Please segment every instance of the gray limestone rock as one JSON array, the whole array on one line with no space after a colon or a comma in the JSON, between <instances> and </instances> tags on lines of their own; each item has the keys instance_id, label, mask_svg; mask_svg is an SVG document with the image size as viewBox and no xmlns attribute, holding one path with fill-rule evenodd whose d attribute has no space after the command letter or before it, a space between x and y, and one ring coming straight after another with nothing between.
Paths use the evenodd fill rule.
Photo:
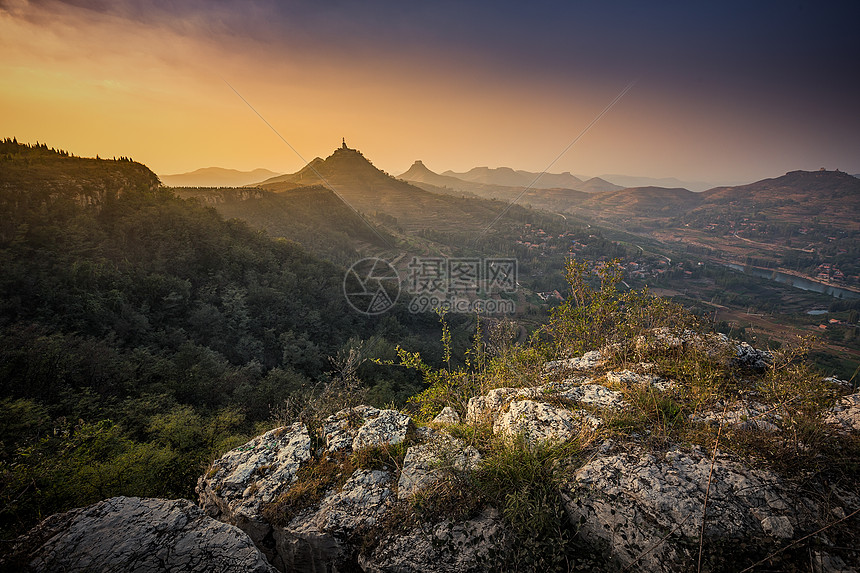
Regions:
<instances>
[{"instance_id":1,"label":"gray limestone rock","mask_svg":"<svg viewBox=\"0 0 860 573\"><path fill-rule=\"evenodd\" d=\"M366 447L389 444L393 445L401 442L406 439L409 430L412 424L410 417L400 412L393 410L381 410L376 417L367 420L358 430L352 444L353 451Z\"/></svg>"},{"instance_id":2,"label":"gray limestone rock","mask_svg":"<svg viewBox=\"0 0 860 573\"><path fill-rule=\"evenodd\" d=\"M840 430L844 432L856 432L860 431L860 393L856 393L844 397L829 411L825 417L824 421L835 426Z\"/></svg>"},{"instance_id":3,"label":"gray limestone rock","mask_svg":"<svg viewBox=\"0 0 860 573\"><path fill-rule=\"evenodd\" d=\"M307 428L302 423L296 423L291 426L274 429L227 453L212 464L211 469L198 479L197 490L200 504L209 516L237 526L250 535L253 540L259 547L272 529L261 516L262 507L290 487L301 464L311 459L311 443Z\"/></svg>"},{"instance_id":4,"label":"gray limestone rock","mask_svg":"<svg viewBox=\"0 0 860 573\"><path fill-rule=\"evenodd\" d=\"M383 515L387 508L387 501L393 497L392 488L394 477L391 473L386 471L360 469L355 471L339 491L331 492L322 502L318 511L312 520L319 529L331 533L348 533L363 525L373 525L379 517Z\"/></svg>"},{"instance_id":5,"label":"gray limestone rock","mask_svg":"<svg viewBox=\"0 0 860 573\"><path fill-rule=\"evenodd\" d=\"M471 470L477 466L482 458L476 449L465 444L460 440L453 438L442 432L437 432L424 443L409 448L404 459L403 466L398 482L398 499L408 499L414 495L422 489L429 487L444 479L448 472L455 471L462 472Z\"/></svg>"},{"instance_id":6,"label":"gray limestone rock","mask_svg":"<svg viewBox=\"0 0 860 573\"><path fill-rule=\"evenodd\" d=\"M585 404L598 407L602 409L622 409L627 405L621 393L598 384L587 383L585 384L576 384L559 390L551 395Z\"/></svg>"},{"instance_id":7,"label":"gray limestone rock","mask_svg":"<svg viewBox=\"0 0 860 573\"><path fill-rule=\"evenodd\" d=\"M359 564L366 573L460 573L486 571L497 565L505 547L505 531L497 511L487 510L474 519L459 523L446 521L427 528L404 534L400 533L386 535L369 554L359 557Z\"/></svg>"},{"instance_id":8,"label":"gray limestone rock","mask_svg":"<svg viewBox=\"0 0 860 573\"><path fill-rule=\"evenodd\" d=\"M394 476L385 471L359 469L355 471L340 490L329 492L319 506L298 514L286 527L275 527L273 533L277 557L274 562L281 570L291 572L319 573L349 569L353 559L354 548L350 547L348 540L351 534L362 527L372 527L385 515L394 499L392 488Z\"/></svg>"},{"instance_id":9,"label":"gray limestone rock","mask_svg":"<svg viewBox=\"0 0 860 573\"><path fill-rule=\"evenodd\" d=\"M529 443L546 442L559 442L572 438L584 430L598 426L601 422L583 410L572 411L545 403L532 400L522 400L511 403L508 410L496 420L493 426L494 433L513 436L522 434Z\"/></svg>"},{"instance_id":10,"label":"gray limestone rock","mask_svg":"<svg viewBox=\"0 0 860 573\"><path fill-rule=\"evenodd\" d=\"M461 421L459 414L454 409L449 406L447 406L430 422L435 425L446 425L459 424Z\"/></svg>"},{"instance_id":11,"label":"gray limestone rock","mask_svg":"<svg viewBox=\"0 0 860 573\"><path fill-rule=\"evenodd\" d=\"M169 500L146 498L114 497L92 505L49 517L19 540L9 561L0 564L1 569L21 566L32 571L103 572L197 572L274 573L275 569L270 565L248 536L237 527L217 521L205 515L201 509L186 500Z\"/></svg>"},{"instance_id":12,"label":"gray limestone rock","mask_svg":"<svg viewBox=\"0 0 860 573\"><path fill-rule=\"evenodd\" d=\"M763 370L773 363L773 356L769 352L757 349L745 342L736 343L735 352L734 364L746 368L758 370Z\"/></svg>"},{"instance_id":13,"label":"gray limestone rock","mask_svg":"<svg viewBox=\"0 0 860 573\"><path fill-rule=\"evenodd\" d=\"M672 389L676 386L674 382L651 375L638 374L629 370L607 372L606 377L608 382L615 384L627 386L634 386L644 388L652 388L659 391L664 392Z\"/></svg>"},{"instance_id":14,"label":"gray limestone rock","mask_svg":"<svg viewBox=\"0 0 860 573\"><path fill-rule=\"evenodd\" d=\"M472 424L488 422L493 423L501 414L506 406L513 400L519 398L533 398L541 395L541 390L537 388L497 388L489 391L486 395L471 397L467 405L467 411L466 418L467 422Z\"/></svg>"},{"instance_id":15,"label":"gray limestone rock","mask_svg":"<svg viewBox=\"0 0 860 573\"><path fill-rule=\"evenodd\" d=\"M411 425L411 419L406 415L394 410L380 410L370 406L362 405L340 411L327 418L323 423L322 434L326 444L327 451L332 452L339 451L349 447L355 450L374 445L395 444L405 439Z\"/></svg>"},{"instance_id":16,"label":"gray limestone rock","mask_svg":"<svg viewBox=\"0 0 860 573\"><path fill-rule=\"evenodd\" d=\"M581 356L567 359L545 362L544 367L546 372L552 372L568 370L586 370L593 369L599 366L603 360L600 351L595 351L587 352Z\"/></svg>"},{"instance_id":17,"label":"gray limestone rock","mask_svg":"<svg viewBox=\"0 0 860 573\"><path fill-rule=\"evenodd\" d=\"M353 472L342 486L325 493L321 501L301 512L286 525L272 525L264 516L264 509L292 487L301 464L311 463L313 456L330 456L345 463L352 451L375 446L401 443L414 428L409 416L393 410L381 410L368 406L358 406L337 412L323 422L319 436L324 446L312 453L309 430L301 423L271 431L223 455L198 482L199 502L209 515L239 527L246 532L276 567L283 571L329 571L353 558L343 540L359 527L371 527L385 512L394 496L395 475L384 471L346 469L346 465L340 466L340 471Z\"/></svg>"},{"instance_id":18,"label":"gray limestone rock","mask_svg":"<svg viewBox=\"0 0 860 573\"><path fill-rule=\"evenodd\" d=\"M695 564L691 547L697 546L702 521L705 492L709 491L705 532L706 539L723 542L740 541L747 545L766 547L779 540L793 537L800 526L807 525L811 509L798 499L792 490L771 473L751 469L729 458L718 457L711 472L711 460L701 450L683 451L676 447L663 454L644 452L598 456L576 471L562 493L567 511L574 523L580 523L580 534L591 543L604 546L619 566L651 571L684 571Z\"/></svg>"},{"instance_id":19,"label":"gray limestone rock","mask_svg":"<svg viewBox=\"0 0 860 573\"><path fill-rule=\"evenodd\" d=\"M365 424L368 419L374 419L379 416L380 410L370 406L363 405L342 410L330 416L323 421L322 434L327 452L335 452L352 446L360 428Z\"/></svg>"},{"instance_id":20,"label":"gray limestone rock","mask_svg":"<svg viewBox=\"0 0 860 573\"><path fill-rule=\"evenodd\" d=\"M722 401L717 402L713 409L696 414L690 414L689 419L693 422L699 422L739 430L756 430L768 432L779 432L779 427L776 423L780 421L782 417L773 408L755 401L742 399L727 405Z\"/></svg>"}]
</instances>

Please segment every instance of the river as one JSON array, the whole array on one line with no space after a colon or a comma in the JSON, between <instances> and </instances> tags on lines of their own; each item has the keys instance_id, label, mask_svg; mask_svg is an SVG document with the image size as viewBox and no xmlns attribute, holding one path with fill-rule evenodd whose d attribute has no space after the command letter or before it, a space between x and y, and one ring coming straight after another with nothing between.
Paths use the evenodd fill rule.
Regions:
<instances>
[{"instance_id":1,"label":"river","mask_svg":"<svg viewBox=\"0 0 860 573\"><path fill-rule=\"evenodd\" d=\"M726 267L739 272L789 285L800 289L828 295L836 298L851 299L860 299L860 293L853 291L817 282L804 278L778 271L765 269L749 266L745 266L729 263L723 263Z\"/></svg>"}]
</instances>

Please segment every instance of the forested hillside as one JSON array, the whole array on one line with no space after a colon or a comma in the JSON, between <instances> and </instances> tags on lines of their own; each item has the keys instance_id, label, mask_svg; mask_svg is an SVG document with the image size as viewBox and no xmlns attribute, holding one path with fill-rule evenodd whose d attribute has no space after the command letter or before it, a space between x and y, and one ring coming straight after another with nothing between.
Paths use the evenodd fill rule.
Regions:
<instances>
[{"instance_id":1,"label":"forested hillside","mask_svg":"<svg viewBox=\"0 0 860 573\"><path fill-rule=\"evenodd\" d=\"M190 496L201 467L226 447L237 443L291 399L297 404L331 380L351 373L364 356L394 357L393 340L405 347L423 348L421 333L437 338L436 319L394 311L378 319L351 312L342 294L343 269L312 257L294 243L273 239L239 221L225 221L214 209L173 196L147 167L129 160L82 159L38 145L30 147L6 140L0 149L0 393L0 517L4 538L50 513L114 495ZM419 386L405 371L368 376L377 366L365 362L357 373L375 382L369 396L372 402L400 401ZM345 367L351 347L355 358Z\"/></svg>"},{"instance_id":2,"label":"forested hillside","mask_svg":"<svg viewBox=\"0 0 860 573\"><path fill-rule=\"evenodd\" d=\"M282 237L300 243L308 252L331 261L349 266L361 257L358 248L364 246L375 252L388 248L396 241L384 228L374 226L352 209L330 190L322 186L308 186L277 193L255 188L173 188L174 193L183 198L195 198L207 205L215 207L224 217L242 219L255 227L265 230L271 237Z\"/></svg>"}]
</instances>

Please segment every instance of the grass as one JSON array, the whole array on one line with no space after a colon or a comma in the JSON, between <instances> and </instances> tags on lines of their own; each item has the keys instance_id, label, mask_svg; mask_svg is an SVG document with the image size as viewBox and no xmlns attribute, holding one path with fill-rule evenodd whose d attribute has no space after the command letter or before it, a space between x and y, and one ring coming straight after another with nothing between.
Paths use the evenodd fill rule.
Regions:
<instances>
[{"instance_id":1,"label":"grass","mask_svg":"<svg viewBox=\"0 0 860 573\"><path fill-rule=\"evenodd\" d=\"M404 459L408 449L416 441L411 436L406 439L395 444L385 444L369 446L358 450L353 453L351 459L352 466L356 469L375 470L394 472L398 472L402 469Z\"/></svg>"},{"instance_id":2,"label":"grass","mask_svg":"<svg viewBox=\"0 0 860 573\"><path fill-rule=\"evenodd\" d=\"M295 481L290 488L264 507L262 513L264 518L270 523L277 526L285 526L302 511L318 505L329 491L339 489L345 483L355 470L350 456L344 453L326 453L299 468Z\"/></svg>"}]
</instances>

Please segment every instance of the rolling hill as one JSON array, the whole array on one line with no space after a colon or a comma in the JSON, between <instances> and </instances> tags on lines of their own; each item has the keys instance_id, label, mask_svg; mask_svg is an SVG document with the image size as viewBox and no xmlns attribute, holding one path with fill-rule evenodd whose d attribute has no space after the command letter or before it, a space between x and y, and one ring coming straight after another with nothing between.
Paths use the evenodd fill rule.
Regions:
<instances>
[{"instance_id":1,"label":"rolling hill","mask_svg":"<svg viewBox=\"0 0 860 573\"><path fill-rule=\"evenodd\" d=\"M279 175L269 170L260 168L249 171L242 171L217 167L208 167L186 173L160 176L162 183L167 186L176 187L239 187L256 183Z\"/></svg>"},{"instance_id":2,"label":"rolling hill","mask_svg":"<svg viewBox=\"0 0 860 573\"><path fill-rule=\"evenodd\" d=\"M614 191L594 194L590 196L577 207L596 211L663 217L676 216L701 204L702 199L700 195L686 189L680 188L646 187L637 187Z\"/></svg>"},{"instance_id":3,"label":"rolling hill","mask_svg":"<svg viewBox=\"0 0 860 573\"><path fill-rule=\"evenodd\" d=\"M775 217L782 221L802 222L817 218L826 220L832 225L853 229L860 229L860 180L842 171L792 171L780 177L762 180L748 185L715 188L702 193L703 203L699 210L728 209L744 209L750 212L759 211L769 217Z\"/></svg>"},{"instance_id":4,"label":"rolling hill","mask_svg":"<svg viewBox=\"0 0 860 573\"><path fill-rule=\"evenodd\" d=\"M783 176L740 186L718 187L698 194L684 188L669 188L654 186L633 187L611 192L595 193L569 208L570 212L588 212L601 218L650 219L666 221L671 218L684 216L684 221L693 225L706 225L715 220L742 220L755 215L772 223L788 223L799 224L816 220L824 220L834 227L852 230L860 229L860 180L848 174L836 171L793 171Z\"/></svg>"},{"instance_id":5,"label":"rolling hill","mask_svg":"<svg viewBox=\"0 0 860 573\"><path fill-rule=\"evenodd\" d=\"M598 177L624 188L646 187L686 188L696 192L701 192L713 188L713 184L701 181L686 181L673 177L658 178L617 174L603 174Z\"/></svg>"}]
</instances>

